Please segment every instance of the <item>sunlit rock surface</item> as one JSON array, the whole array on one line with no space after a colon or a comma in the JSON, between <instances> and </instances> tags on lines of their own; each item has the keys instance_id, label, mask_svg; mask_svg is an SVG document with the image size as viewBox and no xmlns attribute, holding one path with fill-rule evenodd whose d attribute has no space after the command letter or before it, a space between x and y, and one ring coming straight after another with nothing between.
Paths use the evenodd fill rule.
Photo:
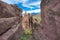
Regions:
<instances>
[{"instance_id":1,"label":"sunlit rock surface","mask_svg":"<svg viewBox=\"0 0 60 40\"><path fill-rule=\"evenodd\" d=\"M27 14L23 16L22 19L22 27L25 29L23 30L29 29L33 29L31 28L32 24L31 26L32 22L32 18L31 14Z\"/></svg>"}]
</instances>

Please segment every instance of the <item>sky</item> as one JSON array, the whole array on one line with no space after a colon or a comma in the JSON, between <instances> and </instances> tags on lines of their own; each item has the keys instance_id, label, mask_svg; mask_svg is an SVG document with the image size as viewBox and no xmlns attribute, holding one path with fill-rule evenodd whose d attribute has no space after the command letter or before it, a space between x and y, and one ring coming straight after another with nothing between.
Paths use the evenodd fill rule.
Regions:
<instances>
[{"instance_id":1,"label":"sky","mask_svg":"<svg viewBox=\"0 0 60 40\"><path fill-rule=\"evenodd\" d=\"M3 1L9 4L17 4L17 6L23 10L22 14L24 14L26 10L27 13L40 13L40 6L41 0L0 0Z\"/></svg>"}]
</instances>

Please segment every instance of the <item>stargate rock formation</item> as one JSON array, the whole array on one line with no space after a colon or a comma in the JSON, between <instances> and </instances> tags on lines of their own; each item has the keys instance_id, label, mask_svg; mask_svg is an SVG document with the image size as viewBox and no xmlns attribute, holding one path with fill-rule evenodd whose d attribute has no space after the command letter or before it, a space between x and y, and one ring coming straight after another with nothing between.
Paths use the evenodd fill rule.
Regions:
<instances>
[{"instance_id":1,"label":"stargate rock formation","mask_svg":"<svg viewBox=\"0 0 60 40\"><path fill-rule=\"evenodd\" d=\"M22 11L22 10L17 7L16 5L12 5L5 3L1 1L0 2L0 40L19 40L21 37L23 33L23 30L21 24L22 16L21 18L22 14L21 15Z\"/></svg>"},{"instance_id":2,"label":"stargate rock formation","mask_svg":"<svg viewBox=\"0 0 60 40\"><path fill-rule=\"evenodd\" d=\"M41 5L41 13L42 21L40 25L41 26L37 26L36 25L37 29L38 30L34 29L35 30L33 34L34 34L35 40L60 40L60 0L42 0Z\"/></svg>"}]
</instances>

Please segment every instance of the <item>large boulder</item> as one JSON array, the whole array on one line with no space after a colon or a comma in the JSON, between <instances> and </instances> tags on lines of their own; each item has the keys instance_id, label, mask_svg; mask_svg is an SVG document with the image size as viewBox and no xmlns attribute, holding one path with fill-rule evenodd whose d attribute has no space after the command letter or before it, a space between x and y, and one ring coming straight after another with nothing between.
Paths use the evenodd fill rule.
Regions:
<instances>
[{"instance_id":1,"label":"large boulder","mask_svg":"<svg viewBox=\"0 0 60 40\"><path fill-rule=\"evenodd\" d=\"M20 9L15 5L11 5L4 2L0 1L0 40L18 40L22 37L23 31L21 24L22 19L21 15L22 17L22 10Z\"/></svg>"},{"instance_id":2,"label":"large boulder","mask_svg":"<svg viewBox=\"0 0 60 40\"><path fill-rule=\"evenodd\" d=\"M42 17L42 20L40 26L37 28L37 26L36 26L36 29L35 29L36 31L34 31L34 37L35 37L35 40L60 40L60 0L42 0L42 2L41 2L41 17ZM37 30L36 29L37 29Z\"/></svg>"}]
</instances>

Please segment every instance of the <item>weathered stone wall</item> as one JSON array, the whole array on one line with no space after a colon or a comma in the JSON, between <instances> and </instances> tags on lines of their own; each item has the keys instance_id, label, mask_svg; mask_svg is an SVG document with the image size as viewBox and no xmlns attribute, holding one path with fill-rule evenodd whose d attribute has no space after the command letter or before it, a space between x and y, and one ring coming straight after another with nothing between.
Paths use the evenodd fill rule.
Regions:
<instances>
[{"instance_id":1,"label":"weathered stone wall","mask_svg":"<svg viewBox=\"0 0 60 40\"><path fill-rule=\"evenodd\" d=\"M17 7L16 5L12 5L5 3L1 1L0 2L0 40L19 40L21 37L23 33L22 24L21 26L22 21L22 17L20 16L22 16L21 12L22 14L22 10Z\"/></svg>"},{"instance_id":2,"label":"weathered stone wall","mask_svg":"<svg viewBox=\"0 0 60 40\"><path fill-rule=\"evenodd\" d=\"M35 40L60 40L60 0L42 0L42 3L41 3L41 17L42 17L42 21L39 27L39 26L38 27L36 26L36 29L35 28L33 33ZM37 30L36 29L37 29ZM36 30L36 31L35 31Z\"/></svg>"}]
</instances>

